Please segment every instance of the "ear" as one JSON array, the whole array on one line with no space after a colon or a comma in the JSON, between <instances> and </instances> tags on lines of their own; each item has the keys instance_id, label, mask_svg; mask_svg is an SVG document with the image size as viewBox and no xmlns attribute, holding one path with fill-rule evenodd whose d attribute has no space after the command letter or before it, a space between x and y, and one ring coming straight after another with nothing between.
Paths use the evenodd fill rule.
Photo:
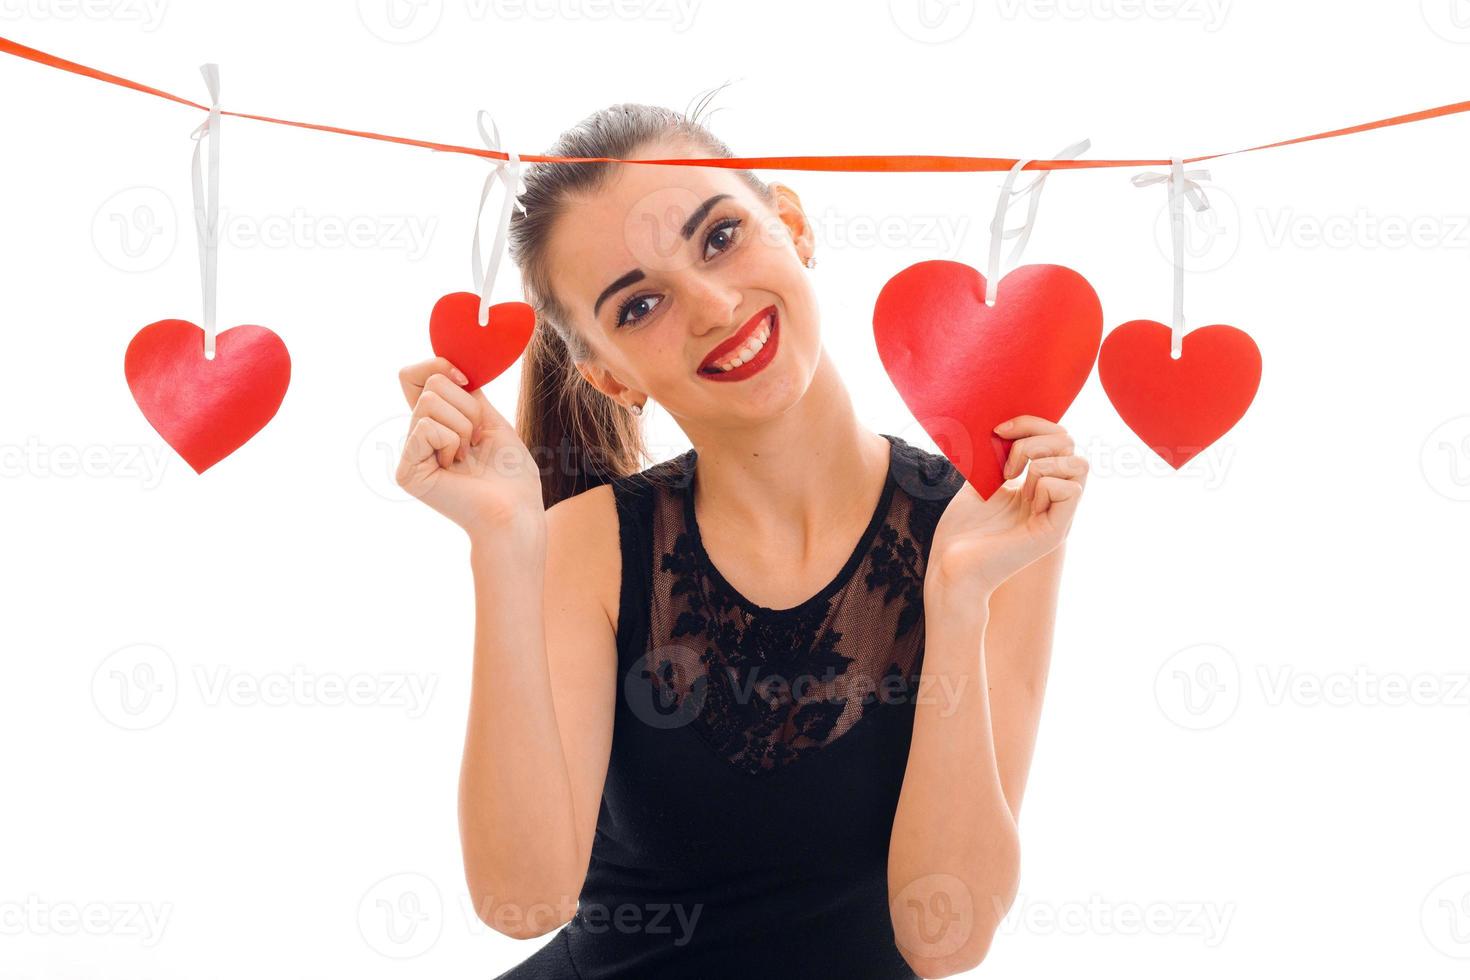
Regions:
<instances>
[{"instance_id":1,"label":"ear","mask_svg":"<svg viewBox=\"0 0 1470 980\"><path fill-rule=\"evenodd\" d=\"M798 256L802 259L813 254L815 245L814 238L814 231L806 216L797 193L788 186L778 182L771 182L769 185L774 195L772 206L778 218L786 228L791 237Z\"/></svg>"},{"instance_id":2,"label":"ear","mask_svg":"<svg viewBox=\"0 0 1470 980\"><path fill-rule=\"evenodd\" d=\"M624 394L631 391L629 387L621 383L610 371L593 361L580 361L573 364L589 385L603 393L616 402L622 402Z\"/></svg>"}]
</instances>

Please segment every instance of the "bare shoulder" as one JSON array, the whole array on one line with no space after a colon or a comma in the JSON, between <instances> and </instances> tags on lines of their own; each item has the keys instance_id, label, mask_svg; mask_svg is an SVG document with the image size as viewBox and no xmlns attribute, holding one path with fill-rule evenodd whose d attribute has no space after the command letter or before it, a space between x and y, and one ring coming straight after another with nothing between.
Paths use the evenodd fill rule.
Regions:
<instances>
[{"instance_id":1,"label":"bare shoulder","mask_svg":"<svg viewBox=\"0 0 1470 980\"><path fill-rule=\"evenodd\" d=\"M619 522L612 486L604 484L559 501L547 510L547 574L548 596L557 605L553 594L595 596L615 636L617 627L621 569Z\"/></svg>"}]
</instances>

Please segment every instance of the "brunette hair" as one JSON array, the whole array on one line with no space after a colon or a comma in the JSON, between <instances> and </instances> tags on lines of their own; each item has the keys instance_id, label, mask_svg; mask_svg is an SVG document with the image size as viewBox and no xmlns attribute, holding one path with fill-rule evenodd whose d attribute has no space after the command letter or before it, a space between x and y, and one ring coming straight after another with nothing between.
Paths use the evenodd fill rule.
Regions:
<instances>
[{"instance_id":1,"label":"brunette hair","mask_svg":"<svg viewBox=\"0 0 1470 980\"><path fill-rule=\"evenodd\" d=\"M536 326L523 356L516 429L540 466L544 507L618 477L637 473L650 459L638 418L586 381L575 366L593 357L589 344L573 329L571 318L554 291L547 247L553 223L569 209L573 195L594 193L608 183L621 163L538 163L525 167L525 190L517 199L522 209L513 210L509 236L509 254L518 267L526 300L536 312ZM668 139L715 157L732 157L732 151L697 119L718 88L701 97L692 113L680 114L666 108L634 103L619 103L593 113L562 134L545 153L556 156L633 158L640 149ZM767 202L774 196L768 185L746 169L735 170Z\"/></svg>"}]
</instances>

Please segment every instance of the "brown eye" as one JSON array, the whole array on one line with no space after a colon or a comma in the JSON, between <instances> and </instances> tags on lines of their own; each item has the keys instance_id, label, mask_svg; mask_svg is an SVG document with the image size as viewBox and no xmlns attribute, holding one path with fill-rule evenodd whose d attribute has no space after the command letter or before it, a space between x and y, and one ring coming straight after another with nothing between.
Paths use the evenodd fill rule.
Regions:
<instances>
[{"instance_id":1,"label":"brown eye","mask_svg":"<svg viewBox=\"0 0 1470 980\"><path fill-rule=\"evenodd\" d=\"M706 257L708 258L708 250L711 245L718 242L723 243L719 248L720 252L728 251L732 246L736 237L733 233L738 226L742 223L740 219L729 218L724 220L713 226L705 241L706 251Z\"/></svg>"},{"instance_id":2,"label":"brown eye","mask_svg":"<svg viewBox=\"0 0 1470 980\"><path fill-rule=\"evenodd\" d=\"M646 317L651 311L650 302L655 307L662 298L654 294L645 294L633 297L623 303L616 311L614 321L615 328L634 323ZM734 218L726 218L712 227L705 240L706 258L710 258L708 251L712 245L720 253L730 250L740 237L734 233L742 223L742 219ZM641 308L642 312L629 318L628 314Z\"/></svg>"},{"instance_id":3,"label":"brown eye","mask_svg":"<svg viewBox=\"0 0 1470 980\"><path fill-rule=\"evenodd\" d=\"M626 315L632 310L644 307L651 302L655 305L662 298L652 294L645 294L630 298L619 307L615 319L615 327L621 327L627 322L635 322L642 319L651 312L651 308L634 317L629 320L625 320Z\"/></svg>"}]
</instances>

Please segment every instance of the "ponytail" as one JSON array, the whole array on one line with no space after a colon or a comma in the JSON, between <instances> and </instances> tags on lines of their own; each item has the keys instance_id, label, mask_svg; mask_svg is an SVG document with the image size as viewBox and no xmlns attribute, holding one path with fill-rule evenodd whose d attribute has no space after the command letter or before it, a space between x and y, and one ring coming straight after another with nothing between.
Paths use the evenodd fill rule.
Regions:
<instances>
[{"instance_id":1,"label":"ponytail","mask_svg":"<svg viewBox=\"0 0 1470 980\"><path fill-rule=\"evenodd\" d=\"M648 455L638 420L588 383L575 366L571 353L557 330L539 320L523 358L516 427L518 433L540 468L543 503L547 509L564 499L640 470Z\"/></svg>"}]
</instances>

